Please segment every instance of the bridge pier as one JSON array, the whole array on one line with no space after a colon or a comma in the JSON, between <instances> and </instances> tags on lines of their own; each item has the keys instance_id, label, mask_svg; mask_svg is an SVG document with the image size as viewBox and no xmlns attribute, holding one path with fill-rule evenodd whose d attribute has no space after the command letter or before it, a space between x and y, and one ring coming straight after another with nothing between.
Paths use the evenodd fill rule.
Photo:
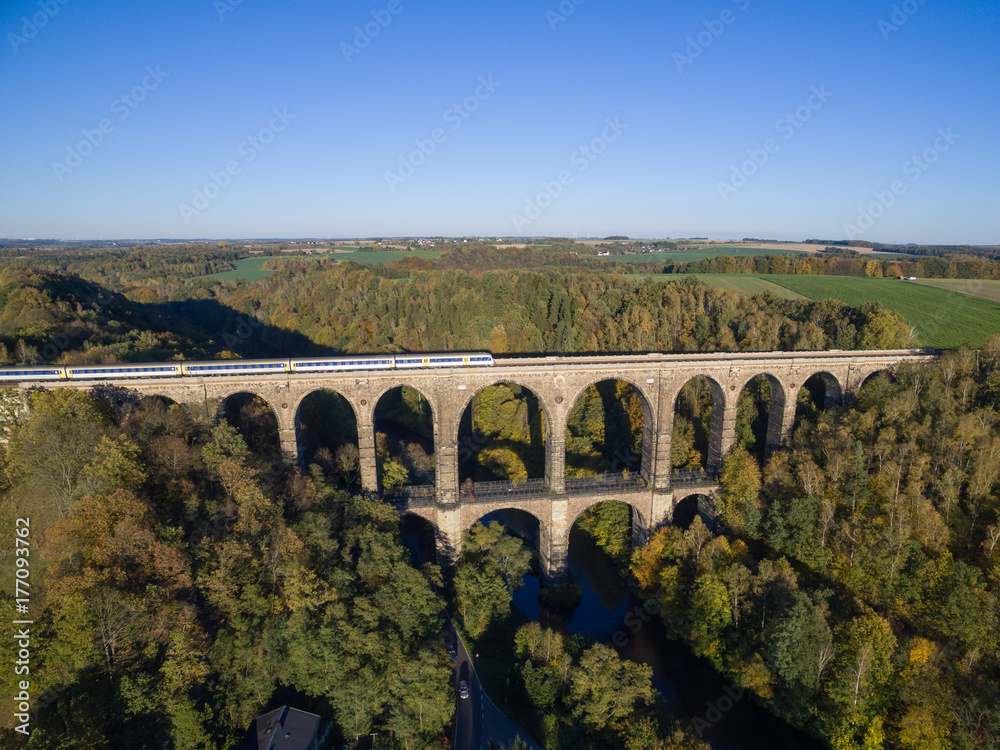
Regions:
<instances>
[{"instance_id":1,"label":"bridge pier","mask_svg":"<svg viewBox=\"0 0 1000 750\"><path fill-rule=\"evenodd\" d=\"M546 586L556 586L565 585L568 581L568 553L569 539L568 500L564 498L550 501L550 522L546 528L545 524L540 524L539 551L542 583Z\"/></svg>"},{"instance_id":2,"label":"bridge pier","mask_svg":"<svg viewBox=\"0 0 1000 750\"><path fill-rule=\"evenodd\" d=\"M298 442L295 428L280 427L279 430L279 440L282 456L285 461L289 462L295 466L299 466L300 456Z\"/></svg>"},{"instance_id":3,"label":"bridge pier","mask_svg":"<svg viewBox=\"0 0 1000 750\"><path fill-rule=\"evenodd\" d=\"M377 457L375 433L375 428L373 422L358 422L358 434L359 466L362 490L366 492L378 492L379 487L377 463Z\"/></svg>"},{"instance_id":4,"label":"bridge pier","mask_svg":"<svg viewBox=\"0 0 1000 750\"><path fill-rule=\"evenodd\" d=\"M455 442L437 441L438 430L435 430L435 476L436 494L438 503L446 505L457 503L459 498L458 446Z\"/></svg>"},{"instance_id":5,"label":"bridge pier","mask_svg":"<svg viewBox=\"0 0 1000 750\"><path fill-rule=\"evenodd\" d=\"M652 493L650 518L648 528L646 531L646 535L662 526L672 523L673 516L673 512L675 505L673 491L666 492L658 491L654 489ZM633 545L635 540L634 527L633 523Z\"/></svg>"},{"instance_id":6,"label":"bridge pier","mask_svg":"<svg viewBox=\"0 0 1000 750\"><path fill-rule=\"evenodd\" d=\"M712 411L707 462L707 468L711 473L720 470L723 459L731 450L735 442L735 435L738 393L731 397L720 390L713 389L713 407Z\"/></svg>"},{"instance_id":7,"label":"bridge pier","mask_svg":"<svg viewBox=\"0 0 1000 750\"><path fill-rule=\"evenodd\" d=\"M791 440L796 409L797 393L790 393L794 388L776 387L772 383L771 390L771 396L766 439L765 456L768 457L781 448L787 446Z\"/></svg>"},{"instance_id":8,"label":"bridge pier","mask_svg":"<svg viewBox=\"0 0 1000 750\"><path fill-rule=\"evenodd\" d=\"M652 488L654 492L664 492L670 490L670 478L672 471L672 433L673 423L667 425L662 425L655 435L655 454L652 459L652 479L644 478Z\"/></svg>"},{"instance_id":9,"label":"bridge pier","mask_svg":"<svg viewBox=\"0 0 1000 750\"><path fill-rule=\"evenodd\" d=\"M546 436L545 447L546 454L545 461L545 480L550 492L556 494L561 494L565 492L565 427L559 436L553 435L552 437Z\"/></svg>"},{"instance_id":10,"label":"bridge pier","mask_svg":"<svg viewBox=\"0 0 1000 750\"><path fill-rule=\"evenodd\" d=\"M675 407L678 391L673 378L661 377L659 387L655 425L651 425L653 433L649 442L653 448L651 459L651 480L647 479L654 492L665 492L670 490L670 476L672 472L672 435L675 418ZM644 432L644 451L648 438Z\"/></svg>"},{"instance_id":11,"label":"bridge pier","mask_svg":"<svg viewBox=\"0 0 1000 750\"><path fill-rule=\"evenodd\" d=\"M461 556L463 537L461 507L458 505L448 508L437 507L435 528L436 536L436 555L438 564L444 570L452 570Z\"/></svg>"}]
</instances>

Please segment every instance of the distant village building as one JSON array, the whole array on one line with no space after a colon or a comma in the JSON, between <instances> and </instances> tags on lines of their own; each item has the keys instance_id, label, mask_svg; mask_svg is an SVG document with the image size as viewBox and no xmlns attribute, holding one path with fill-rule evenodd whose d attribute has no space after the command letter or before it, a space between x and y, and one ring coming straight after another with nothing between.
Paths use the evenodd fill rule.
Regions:
<instances>
[{"instance_id":1,"label":"distant village building","mask_svg":"<svg viewBox=\"0 0 1000 750\"><path fill-rule=\"evenodd\" d=\"M319 744L317 735L320 717L304 711L284 706L256 718L250 725L241 743L229 750L318 750Z\"/></svg>"}]
</instances>

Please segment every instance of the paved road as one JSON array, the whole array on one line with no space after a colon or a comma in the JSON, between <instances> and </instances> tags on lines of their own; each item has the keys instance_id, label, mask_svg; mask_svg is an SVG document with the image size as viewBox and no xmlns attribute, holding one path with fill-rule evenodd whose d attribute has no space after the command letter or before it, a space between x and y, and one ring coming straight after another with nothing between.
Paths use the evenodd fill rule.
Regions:
<instances>
[{"instance_id":1,"label":"paved road","mask_svg":"<svg viewBox=\"0 0 1000 750\"><path fill-rule=\"evenodd\" d=\"M461 640L457 636L449 619L448 626L451 636L456 644L457 655L453 677L456 700L456 727L455 746L456 750L479 750L482 744L482 719L483 693L470 656ZM463 700L459 695L459 682L464 678L469 686L469 698Z\"/></svg>"},{"instance_id":2,"label":"paved road","mask_svg":"<svg viewBox=\"0 0 1000 750\"><path fill-rule=\"evenodd\" d=\"M535 750L543 750L528 735L526 731L496 708L481 686L471 656L455 632L450 619L446 619L447 632L456 644L457 655L453 680L456 697L456 729L455 750L485 750L490 738L508 746L518 734ZM466 699L458 698L458 686L461 679L467 680L470 696Z\"/></svg>"}]
</instances>

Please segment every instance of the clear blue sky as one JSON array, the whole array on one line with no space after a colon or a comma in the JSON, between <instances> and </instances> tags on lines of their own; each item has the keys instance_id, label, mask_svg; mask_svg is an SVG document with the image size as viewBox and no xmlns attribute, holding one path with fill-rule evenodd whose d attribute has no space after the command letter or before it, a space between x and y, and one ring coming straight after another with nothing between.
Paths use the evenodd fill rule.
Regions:
<instances>
[{"instance_id":1,"label":"clear blue sky","mask_svg":"<svg viewBox=\"0 0 1000 750\"><path fill-rule=\"evenodd\" d=\"M484 3L393 0L283 3L275 0L192 0L126 4L95 0L16 0L2 3L0 51L0 237L109 238L341 237L443 234L673 237L858 238L877 242L1000 243L1000 6L993 0L791 3L760 0L614 3L604 0Z\"/></svg>"}]
</instances>

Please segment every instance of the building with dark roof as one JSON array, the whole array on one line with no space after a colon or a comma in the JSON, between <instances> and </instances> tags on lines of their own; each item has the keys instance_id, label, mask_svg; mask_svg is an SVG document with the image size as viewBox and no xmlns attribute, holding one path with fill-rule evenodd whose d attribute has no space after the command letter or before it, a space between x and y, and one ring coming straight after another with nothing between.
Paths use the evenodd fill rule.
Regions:
<instances>
[{"instance_id":1,"label":"building with dark roof","mask_svg":"<svg viewBox=\"0 0 1000 750\"><path fill-rule=\"evenodd\" d=\"M321 717L304 711L284 706L256 718L249 726L241 743L231 750L318 750L319 746L317 734Z\"/></svg>"}]
</instances>

